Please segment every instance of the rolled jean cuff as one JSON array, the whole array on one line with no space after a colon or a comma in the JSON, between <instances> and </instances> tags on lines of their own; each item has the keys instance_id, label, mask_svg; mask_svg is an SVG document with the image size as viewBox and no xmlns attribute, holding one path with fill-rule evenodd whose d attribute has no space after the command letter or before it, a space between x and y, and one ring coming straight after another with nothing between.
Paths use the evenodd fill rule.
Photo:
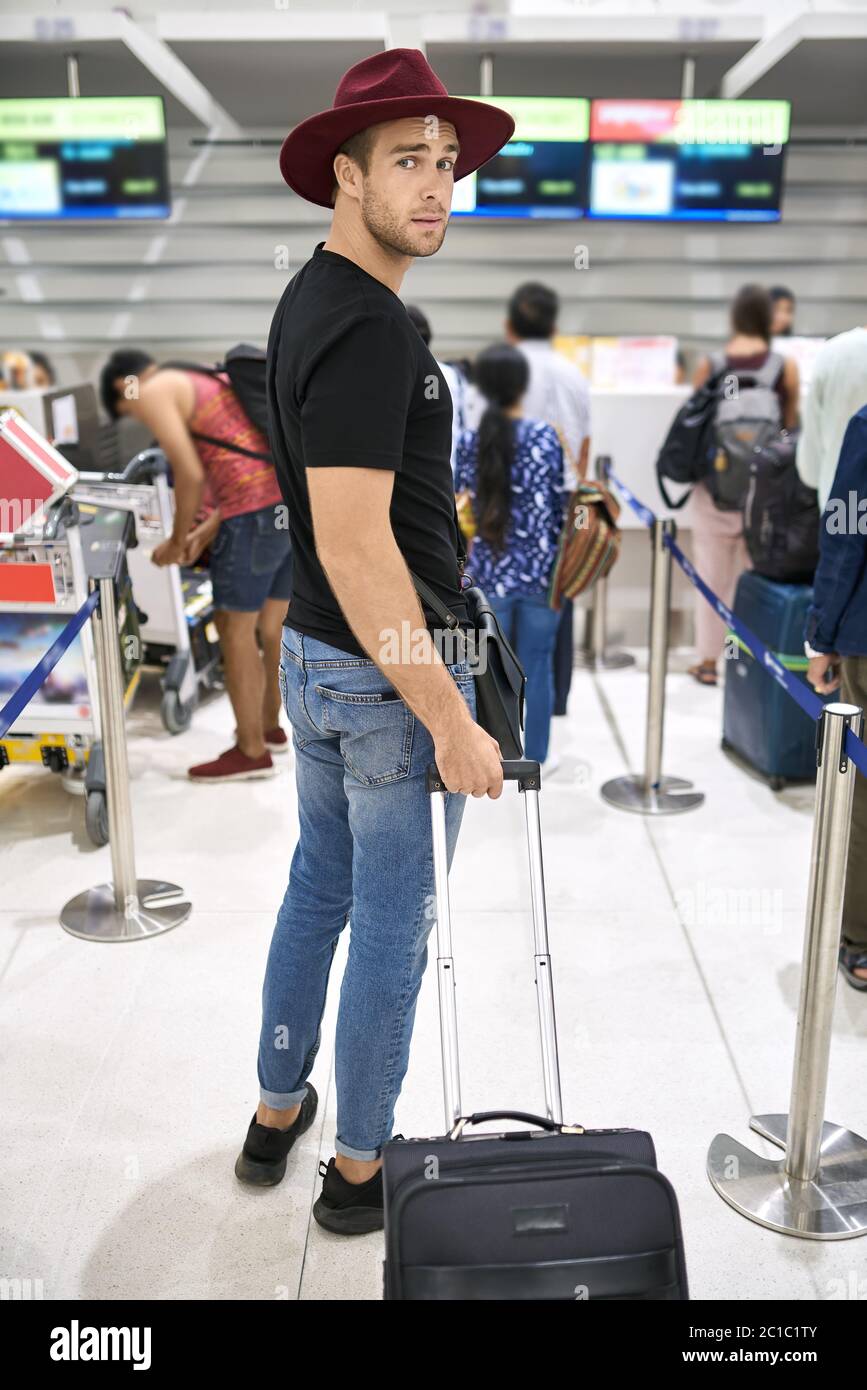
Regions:
<instances>
[{"instance_id":1,"label":"rolled jean cuff","mask_svg":"<svg viewBox=\"0 0 867 1390\"><path fill-rule=\"evenodd\" d=\"M354 1148L348 1145L338 1137L335 1141L335 1151L347 1157L360 1161L373 1161L381 1157L381 1149L364 1149Z\"/></svg>"},{"instance_id":2,"label":"rolled jean cuff","mask_svg":"<svg viewBox=\"0 0 867 1390\"><path fill-rule=\"evenodd\" d=\"M294 1092L284 1093L278 1093L260 1089L260 1099L267 1107L274 1109L287 1109L301 1103L305 1097L308 1089L306 1085Z\"/></svg>"}]
</instances>

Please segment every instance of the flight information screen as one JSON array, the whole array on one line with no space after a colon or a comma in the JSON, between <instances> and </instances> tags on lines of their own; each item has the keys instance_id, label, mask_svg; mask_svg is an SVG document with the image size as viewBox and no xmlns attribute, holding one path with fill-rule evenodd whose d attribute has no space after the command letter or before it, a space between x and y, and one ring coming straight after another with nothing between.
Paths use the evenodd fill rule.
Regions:
<instances>
[{"instance_id":1,"label":"flight information screen","mask_svg":"<svg viewBox=\"0 0 867 1390\"><path fill-rule=\"evenodd\" d=\"M779 221L786 142L789 137L790 105L787 101L643 100L602 99L591 102L588 216L603 219L711 220L718 221Z\"/></svg>"},{"instance_id":2,"label":"flight information screen","mask_svg":"<svg viewBox=\"0 0 867 1390\"><path fill-rule=\"evenodd\" d=\"M162 97L0 98L0 220L165 219L171 211L166 149L165 117Z\"/></svg>"},{"instance_id":3,"label":"flight information screen","mask_svg":"<svg viewBox=\"0 0 867 1390\"><path fill-rule=\"evenodd\" d=\"M514 138L490 161L455 185L452 214L480 217L541 218L578 218L584 215L587 192L590 101L579 98L515 98L497 97L471 99L487 101L508 111L516 121Z\"/></svg>"}]
</instances>

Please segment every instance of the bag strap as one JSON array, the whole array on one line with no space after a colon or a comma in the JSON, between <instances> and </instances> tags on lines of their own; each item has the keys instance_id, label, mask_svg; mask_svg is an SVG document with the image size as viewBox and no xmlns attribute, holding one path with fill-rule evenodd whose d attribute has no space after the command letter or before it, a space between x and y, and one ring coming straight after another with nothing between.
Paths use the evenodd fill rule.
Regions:
<instances>
[{"instance_id":1,"label":"bag strap","mask_svg":"<svg viewBox=\"0 0 867 1390\"><path fill-rule=\"evenodd\" d=\"M272 455L247 449L235 443L215 437L196 431L189 431L192 437L230 452L237 453L247 457L258 459L273 463Z\"/></svg>"},{"instance_id":2,"label":"bag strap","mask_svg":"<svg viewBox=\"0 0 867 1390\"><path fill-rule=\"evenodd\" d=\"M213 377L223 376L227 375L226 363L220 363L209 365L181 360L174 360L160 364L160 369L169 369L183 370Z\"/></svg>"},{"instance_id":3,"label":"bag strap","mask_svg":"<svg viewBox=\"0 0 867 1390\"><path fill-rule=\"evenodd\" d=\"M782 355L770 349L766 362L752 374L755 382L770 388L775 387L785 367L785 360Z\"/></svg>"},{"instance_id":4,"label":"bag strap","mask_svg":"<svg viewBox=\"0 0 867 1390\"><path fill-rule=\"evenodd\" d=\"M463 535L460 525L457 507L457 499L453 496L454 514L454 519L456 530L457 556L459 573L462 573L468 557Z\"/></svg>"},{"instance_id":5,"label":"bag strap","mask_svg":"<svg viewBox=\"0 0 867 1390\"><path fill-rule=\"evenodd\" d=\"M423 601L448 628L453 630L460 627L459 620L427 584L411 571L410 572L414 586L419 596Z\"/></svg>"},{"instance_id":6,"label":"bag strap","mask_svg":"<svg viewBox=\"0 0 867 1390\"><path fill-rule=\"evenodd\" d=\"M673 500L669 495L665 486L665 480L657 467L657 483L664 502L667 507L672 510L677 510L683 507L689 499L692 494L693 488L691 488L677 501Z\"/></svg>"}]
</instances>

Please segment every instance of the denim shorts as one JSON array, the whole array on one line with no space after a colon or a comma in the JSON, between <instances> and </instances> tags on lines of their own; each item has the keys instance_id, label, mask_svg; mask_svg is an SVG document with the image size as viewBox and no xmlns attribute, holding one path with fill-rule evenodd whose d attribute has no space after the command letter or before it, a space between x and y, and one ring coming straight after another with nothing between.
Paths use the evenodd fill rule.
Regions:
<instances>
[{"instance_id":1,"label":"denim shorts","mask_svg":"<svg viewBox=\"0 0 867 1390\"><path fill-rule=\"evenodd\" d=\"M270 506L259 510L222 520L210 551L209 568L213 591L214 607L219 610L243 612L258 612L268 598L289 602L292 590L292 558L289 534L286 528L277 526L276 507Z\"/></svg>"}]
</instances>

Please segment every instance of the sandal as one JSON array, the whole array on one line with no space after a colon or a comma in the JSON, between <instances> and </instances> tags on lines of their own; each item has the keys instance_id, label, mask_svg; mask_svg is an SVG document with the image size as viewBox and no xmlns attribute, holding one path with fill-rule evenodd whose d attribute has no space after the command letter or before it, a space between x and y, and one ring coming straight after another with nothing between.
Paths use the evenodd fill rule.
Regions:
<instances>
[{"instance_id":1,"label":"sandal","mask_svg":"<svg viewBox=\"0 0 867 1390\"><path fill-rule=\"evenodd\" d=\"M716 687L718 682L716 666L716 662L702 662L689 668L687 673L693 677L701 685Z\"/></svg>"},{"instance_id":2,"label":"sandal","mask_svg":"<svg viewBox=\"0 0 867 1390\"><path fill-rule=\"evenodd\" d=\"M855 969L867 969L867 946L852 946L840 945L839 962L840 968L848 984L855 989L862 992L867 992L867 978L863 978L854 974Z\"/></svg>"}]
</instances>

